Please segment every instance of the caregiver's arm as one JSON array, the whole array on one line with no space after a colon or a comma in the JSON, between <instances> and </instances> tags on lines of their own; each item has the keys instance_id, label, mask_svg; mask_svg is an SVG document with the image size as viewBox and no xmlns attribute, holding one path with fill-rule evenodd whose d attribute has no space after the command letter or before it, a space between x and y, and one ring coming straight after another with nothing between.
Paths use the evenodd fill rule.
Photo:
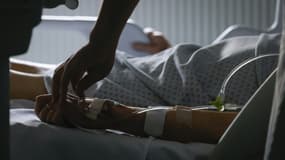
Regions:
<instances>
[{"instance_id":1,"label":"caregiver's arm","mask_svg":"<svg viewBox=\"0 0 285 160\"><path fill-rule=\"evenodd\" d=\"M54 76L53 85L53 94L55 102L61 102L65 100L68 85L71 81L76 92L79 96L84 97L83 91L94 83L102 79L109 74L114 62L115 52L120 35L127 20L131 14L139 0L104 0L97 22L95 26L90 35L89 43L81 49L74 55L70 57L67 61L57 68Z\"/></svg>"}]
</instances>

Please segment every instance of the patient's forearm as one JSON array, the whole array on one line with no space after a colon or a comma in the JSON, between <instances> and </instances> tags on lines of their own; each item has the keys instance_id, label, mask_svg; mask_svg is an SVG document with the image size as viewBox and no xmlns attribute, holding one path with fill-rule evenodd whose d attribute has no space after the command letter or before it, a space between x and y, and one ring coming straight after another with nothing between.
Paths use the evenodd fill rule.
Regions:
<instances>
[{"instance_id":1,"label":"patient's forearm","mask_svg":"<svg viewBox=\"0 0 285 160\"><path fill-rule=\"evenodd\" d=\"M38 63L29 61L22 60L10 58L10 69L11 69L22 72L36 74L43 74L45 72L50 70L54 68L54 66L49 64Z\"/></svg>"},{"instance_id":2,"label":"patient's forearm","mask_svg":"<svg viewBox=\"0 0 285 160\"><path fill-rule=\"evenodd\" d=\"M144 132L144 128L145 114L136 114L136 112L141 110L141 108L124 106L122 105L115 105L110 108L110 111L113 116L114 120L114 122L111 129L114 129L122 131L139 136L146 136L146 134Z\"/></svg>"},{"instance_id":3,"label":"patient's forearm","mask_svg":"<svg viewBox=\"0 0 285 160\"><path fill-rule=\"evenodd\" d=\"M117 105L110 108L112 114L117 122L116 124L115 122L112 129L120 130L125 132L139 136L149 136L144 130L145 121L146 113L137 114L137 111L141 111L142 109L143 108L130 107ZM164 127L162 136L158 137L159 138L184 142L188 142L191 141L193 134L190 127L188 126L177 122L176 117L176 111L173 107L173 109L168 109L165 119Z\"/></svg>"},{"instance_id":4,"label":"patient's forearm","mask_svg":"<svg viewBox=\"0 0 285 160\"><path fill-rule=\"evenodd\" d=\"M82 100L72 95L68 95L66 103L63 107L60 114L55 114L50 105L51 95L42 95L37 98L36 112L41 120L50 123L67 126L57 121L54 116L62 115L61 119L65 119L65 121L74 126L91 129L113 129L122 131L139 136L152 136L152 133L158 138L183 142L197 142L216 143L224 132L235 116L236 116L237 112L221 112L205 110L189 109L189 107L171 107L166 110L168 112L162 112L161 117L158 119L152 117L160 117L160 112L155 112L159 114L148 114L151 112L143 112L144 108L126 106L110 100L94 98ZM149 128L160 128L159 134L150 131ZM165 121L161 123L155 123L156 120L161 120L162 117ZM145 127L146 124L152 124L149 126Z\"/></svg>"},{"instance_id":5,"label":"patient's forearm","mask_svg":"<svg viewBox=\"0 0 285 160\"><path fill-rule=\"evenodd\" d=\"M38 74L33 74L22 72L17 71L10 69L10 98L13 99L17 98L24 99L35 100L35 97L41 94L45 94L48 92L47 91L44 84L43 76Z\"/></svg>"},{"instance_id":6,"label":"patient's forearm","mask_svg":"<svg viewBox=\"0 0 285 160\"><path fill-rule=\"evenodd\" d=\"M191 117L191 121L186 121L190 118L176 117L182 115L178 113L177 109L175 107L168 109L165 117L165 121L163 129L163 134L158 138L183 142L197 142L216 143L233 119L237 113L227 113L206 111L196 110L198 111L184 110L183 112L183 116L190 117ZM132 134L140 136L149 136L145 133L144 129L146 113L136 114L137 111L141 110L141 108L123 106L114 106L111 110L116 119L125 119L125 121L120 121L116 124L112 126L113 128L119 130Z\"/></svg>"},{"instance_id":7,"label":"patient's forearm","mask_svg":"<svg viewBox=\"0 0 285 160\"><path fill-rule=\"evenodd\" d=\"M114 129L120 130L125 132L139 136L149 136L144 130L145 121L146 113L137 114L136 112L142 108L138 108L118 107L116 106L112 108L112 110L118 117L124 117L127 119L126 120L119 123L121 125L113 125ZM172 140L176 141L187 142L191 141L192 137L194 133L191 133L191 128L176 121L176 113L175 109L169 109L166 115L165 120L163 132L163 135L157 138L160 138L168 140Z\"/></svg>"}]
</instances>

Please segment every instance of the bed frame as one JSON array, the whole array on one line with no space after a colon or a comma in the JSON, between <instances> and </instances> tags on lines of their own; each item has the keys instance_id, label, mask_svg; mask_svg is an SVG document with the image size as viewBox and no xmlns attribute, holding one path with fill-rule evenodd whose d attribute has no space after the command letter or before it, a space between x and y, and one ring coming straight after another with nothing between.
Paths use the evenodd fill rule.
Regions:
<instances>
[{"instance_id":1,"label":"bed frame","mask_svg":"<svg viewBox=\"0 0 285 160\"><path fill-rule=\"evenodd\" d=\"M248 35L257 35L263 33L275 33L279 32L279 34L282 30L282 8L283 8L282 4L282 0L276 0L275 18L272 24L268 29L264 30L262 30L241 25L234 25L227 28L220 36L215 39L213 43L216 43L224 39L237 36Z\"/></svg>"}]
</instances>

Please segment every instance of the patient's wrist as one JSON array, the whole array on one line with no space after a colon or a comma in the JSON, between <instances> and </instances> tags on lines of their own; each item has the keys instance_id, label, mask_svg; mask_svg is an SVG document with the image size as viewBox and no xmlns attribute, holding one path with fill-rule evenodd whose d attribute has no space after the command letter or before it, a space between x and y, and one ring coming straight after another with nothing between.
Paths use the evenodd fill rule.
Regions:
<instances>
[{"instance_id":1,"label":"patient's wrist","mask_svg":"<svg viewBox=\"0 0 285 160\"><path fill-rule=\"evenodd\" d=\"M114 119L114 122L112 126L112 129L123 131L125 132L139 136L145 136L143 130L144 122L145 118L145 114L136 114L137 111L141 109L136 107L131 107L119 104L116 104L109 108L111 110L109 110L111 114Z\"/></svg>"}]
</instances>

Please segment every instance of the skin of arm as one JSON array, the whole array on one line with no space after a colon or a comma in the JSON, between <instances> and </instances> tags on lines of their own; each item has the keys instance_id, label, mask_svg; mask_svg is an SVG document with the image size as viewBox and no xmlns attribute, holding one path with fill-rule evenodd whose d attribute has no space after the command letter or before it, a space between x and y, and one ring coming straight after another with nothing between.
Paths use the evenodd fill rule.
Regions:
<instances>
[{"instance_id":1,"label":"skin of arm","mask_svg":"<svg viewBox=\"0 0 285 160\"><path fill-rule=\"evenodd\" d=\"M89 129L111 129L123 131L134 135L143 137L148 136L144 131L146 112L138 113L138 111L142 111L144 108L128 106L111 102L113 101L108 100L104 103L103 108L96 119L87 118L86 113L90 112L86 109L91 102L79 100L70 95L67 96L67 100L60 117L53 115L57 114L50 108L48 103L52 96L48 95L42 95L37 98L36 113L41 120L48 123L65 126L78 126ZM162 136L156 138L168 140L183 142L183 143L194 142L217 143L217 142L236 115L236 112L229 112L229 113L213 111L191 110L192 109L183 110L183 115L187 117L191 117L191 121L185 120L181 120L181 115L179 115L177 107L171 107L166 114L163 132Z\"/></svg>"},{"instance_id":2,"label":"skin of arm","mask_svg":"<svg viewBox=\"0 0 285 160\"><path fill-rule=\"evenodd\" d=\"M149 43L135 42L133 44L133 48L135 48L137 50L147 52L151 54L155 54L160 52L171 47L171 45L170 43L161 32L155 30L151 28L146 28L145 27L144 32L148 37L150 41Z\"/></svg>"},{"instance_id":3,"label":"skin of arm","mask_svg":"<svg viewBox=\"0 0 285 160\"><path fill-rule=\"evenodd\" d=\"M46 72L56 67L54 65L39 63L15 59L10 58L10 99L21 98L19 99L24 99L35 100L36 96L43 94L47 94L47 91L45 87L44 80L45 75L46 77Z\"/></svg>"},{"instance_id":4,"label":"skin of arm","mask_svg":"<svg viewBox=\"0 0 285 160\"><path fill-rule=\"evenodd\" d=\"M43 74L48 71L49 71L54 68L55 68L55 65L40 63L28 61L22 60L11 58L10 59L10 69L15 70L21 72L29 73L34 74Z\"/></svg>"},{"instance_id":5,"label":"skin of arm","mask_svg":"<svg viewBox=\"0 0 285 160\"><path fill-rule=\"evenodd\" d=\"M185 120L184 122L177 120L177 111L175 107L169 109L166 114L163 132L161 136L156 138L174 141L178 141L183 143L194 142L217 143L221 135L222 135L226 128L222 128L222 131L218 132L212 129L213 125L217 125L217 124L210 122L207 124L200 124L199 120L202 118L196 116L194 119L193 118L190 126ZM136 114L137 111L141 110L141 108L132 107L130 108L127 106L115 106L111 108L112 114L113 112L113 117L121 117L119 118L115 118L119 123L115 123L115 125L112 125L111 128L133 134L137 136L148 136L144 131L144 126L146 113ZM184 116L185 115L193 116L193 110L191 114L190 110L185 110ZM120 122L120 118L124 117L125 120ZM194 110L194 116L197 115ZM227 123L226 126L227 126L231 123ZM204 115L198 113L200 115ZM223 124L223 122L220 123Z\"/></svg>"},{"instance_id":6,"label":"skin of arm","mask_svg":"<svg viewBox=\"0 0 285 160\"><path fill-rule=\"evenodd\" d=\"M35 100L35 97L41 94L45 94L48 92L47 91L44 84L43 75L34 73L23 72L21 71L10 69L10 98L13 99L24 99Z\"/></svg>"},{"instance_id":7,"label":"skin of arm","mask_svg":"<svg viewBox=\"0 0 285 160\"><path fill-rule=\"evenodd\" d=\"M224 132L230 124L238 112L227 112L229 113L222 112L202 110L192 110L189 108L182 111L178 111L177 107L173 107L167 110L165 119L164 128L162 136L156 138L168 140L183 142L183 143L194 142L217 143L220 138ZM137 112L142 110L142 108L136 107L131 107L122 105L116 106L117 105L110 107L110 112L112 113L112 117L118 122L113 124L115 125L111 125L111 129L119 130L139 136L148 136L144 131L144 126L146 113L137 114ZM183 116L192 117L190 122L184 119L184 121L178 118L182 115L176 114L183 112Z\"/></svg>"}]
</instances>

